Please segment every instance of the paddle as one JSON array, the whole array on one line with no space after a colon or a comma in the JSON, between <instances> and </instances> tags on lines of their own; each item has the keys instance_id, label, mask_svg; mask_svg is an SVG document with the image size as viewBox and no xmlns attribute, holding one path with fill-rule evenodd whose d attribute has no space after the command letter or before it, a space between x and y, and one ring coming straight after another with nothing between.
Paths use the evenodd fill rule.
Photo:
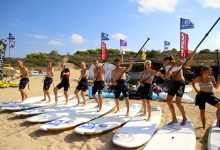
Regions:
<instances>
[{"instance_id":1,"label":"paddle","mask_svg":"<svg viewBox=\"0 0 220 150\"><path fill-rule=\"evenodd\" d=\"M165 82L162 87L163 91L167 93L169 92L173 84L173 81L177 75L189 60L191 58L191 54L188 59L187 57L187 60L186 60L178 71L176 75L175 75L173 79L165 81ZM198 45L197 46L194 51L194 54L198 48L204 40L209 34L214 27L218 22L220 20L220 16L210 29L205 35Z\"/></svg>"},{"instance_id":2,"label":"paddle","mask_svg":"<svg viewBox=\"0 0 220 150\"><path fill-rule=\"evenodd\" d=\"M147 39L140 49L133 58L134 61L137 56L141 51L146 44L150 39L149 36ZM109 93L110 93L115 89L115 85L111 85L109 88ZM126 68L120 76L119 77L117 81L116 79L116 82L120 79L127 70Z\"/></svg>"}]
</instances>

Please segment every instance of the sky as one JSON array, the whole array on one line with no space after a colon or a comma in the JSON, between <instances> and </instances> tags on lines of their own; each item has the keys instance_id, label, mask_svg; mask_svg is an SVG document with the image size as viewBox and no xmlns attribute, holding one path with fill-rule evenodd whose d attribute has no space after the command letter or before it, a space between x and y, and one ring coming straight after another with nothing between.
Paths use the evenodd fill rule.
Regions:
<instances>
[{"instance_id":1,"label":"sky","mask_svg":"<svg viewBox=\"0 0 220 150\"><path fill-rule=\"evenodd\" d=\"M57 50L59 54L65 55L68 53L73 55L76 51L83 50L100 48L101 44L101 32L107 33L110 40L105 41L108 49L112 48L116 48L120 49L120 39L126 40L128 45L122 49L126 50L131 50L137 52L142 46L149 36L150 39L144 47L148 50L154 49L164 51L164 41L170 42L170 49L174 48L179 49L180 45L180 18L189 19L194 25L194 29L181 30L189 35L189 49L194 50L201 40L220 16L220 0L18 0L0 0L1 4L0 15L1 13L0 30L0 39L7 38L11 32L15 38L16 44L15 49L10 49L10 57L16 57L25 58L27 54L43 52L48 53L52 50ZM200 46L197 51L207 48L213 51L220 48L220 20L219 22ZM7 45L6 56L4 57L9 57L9 48Z\"/></svg>"}]
</instances>

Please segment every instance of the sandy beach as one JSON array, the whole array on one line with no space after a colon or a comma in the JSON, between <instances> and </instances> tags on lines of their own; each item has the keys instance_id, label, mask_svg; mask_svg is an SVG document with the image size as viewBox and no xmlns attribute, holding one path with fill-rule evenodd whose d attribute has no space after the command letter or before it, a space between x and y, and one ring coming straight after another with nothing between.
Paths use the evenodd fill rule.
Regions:
<instances>
[{"instance_id":1,"label":"sandy beach","mask_svg":"<svg viewBox=\"0 0 220 150\"><path fill-rule=\"evenodd\" d=\"M43 131L39 129L40 123L30 123L25 121L25 117L20 117L16 116L11 112L0 111L0 118L1 122L0 129L0 150L42 150L80 150L121 150L126 149L113 144L112 139L113 135L119 130L119 128L106 133L100 135L88 136L79 135L74 133L73 129L62 131L53 131L49 132ZM203 131L199 115L199 109L193 104L189 104L183 103L186 113L187 117L191 119L195 128L196 136L196 150L203 150L207 149L207 142L210 125L214 122L215 116L216 108L207 104L206 107L206 125L207 129ZM29 97L39 96L43 94L42 87L43 86L42 82L43 76L38 76L34 77L30 77L30 91L26 86L26 90ZM20 93L17 88L5 88L0 90L0 102L7 101L11 101L20 98ZM159 128L165 124L171 119L171 115L168 107L166 102L160 101L152 101L152 105L156 105L162 107L162 118L160 123ZM78 69L70 68L71 74L71 86L68 92L69 94L73 94L77 83L73 81L74 78L79 76L80 73ZM55 87L59 82L59 77L60 71L55 71L54 83ZM217 97L220 97L220 88L214 91ZM130 103L141 103L141 101L135 100L130 100ZM177 115L181 115L178 109L175 104L175 110ZM189 94L195 97L196 93L193 89ZM124 107L125 105L124 101L120 101L120 107ZM142 146L135 149L137 150L141 150L147 143ZM113 99L104 99L104 102L109 101L113 101ZM53 91L53 85L52 83L50 90L51 94ZM62 88L59 92L63 92Z\"/></svg>"}]
</instances>

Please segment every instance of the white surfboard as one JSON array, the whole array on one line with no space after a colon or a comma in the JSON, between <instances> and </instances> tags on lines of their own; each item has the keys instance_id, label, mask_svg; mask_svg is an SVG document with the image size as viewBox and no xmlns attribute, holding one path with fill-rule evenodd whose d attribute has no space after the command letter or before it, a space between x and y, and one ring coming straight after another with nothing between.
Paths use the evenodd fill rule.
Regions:
<instances>
[{"instance_id":1,"label":"white surfboard","mask_svg":"<svg viewBox=\"0 0 220 150\"><path fill-rule=\"evenodd\" d=\"M92 120L93 119L97 118L103 115L104 115L109 112L116 106L115 102L105 102L102 107L102 111L98 112L97 113L97 108L93 108L89 109L86 110L67 117L65 117L55 120L51 122L49 122L40 126L40 129L43 130L47 131L50 130L58 130L72 128L76 126Z\"/></svg>"},{"instance_id":2,"label":"white surfboard","mask_svg":"<svg viewBox=\"0 0 220 150\"><path fill-rule=\"evenodd\" d=\"M210 129L209 135L208 138L208 142L207 146L208 150L219 150L220 148L220 127L216 126L217 119L216 119Z\"/></svg>"},{"instance_id":3,"label":"white surfboard","mask_svg":"<svg viewBox=\"0 0 220 150\"><path fill-rule=\"evenodd\" d=\"M34 102L28 103L24 103L26 104L20 103L18 106L17 104L4 107L1 107L1 110L12 111L16 111L29 109L34 108L45 106L55 104L54 95L51 96L51 101L52 102L48 103L45 101L41 101L39 100ZM65 99L65 97L63 96L59 97L58 96L58 101L64 101ZM70 98L73 98L73 96L70 96Z\"/></svg>"},{"instance_id":4,"label":"white surfboard","mask_svg":"<svg viewBox=\"0 0 220 150\"><path fill-rule=\"evenodd\" d=\"M137 114L140 110L142 106L141 104L131 104L130 107L130 112L128 117L125 116L127 112L127 108L125 107L121 109L120 108L120 112L116 114L117 113L113 113L115 112L106 115L100 118L98 118L90 122L89 122L77 127L74 131L79 134L89 135L102 133L116 128L120 126L128 121Z\"/></svg>"},{"instance_id":5,"label":"white surfboard","mask_svg":"<svg viewBox=\"0 0 220 150\"><path fill-rule=\"evenodd\" d=\"M75 115L78 112L83 111L96 106L98 104L96 103L87 103L87 105L85 106L76 106L71 108L59 109L59 111L55 112L49 112L42 114L31 117L26 118L26 121L31 122L47 122L55 120L63 117L67 117L71 115Z\"/></svg>"},{"instance_id":6,"label":"white surfboard","mask_svg":"<svg viewBox=\"0 0 220 150\"><path fill-rule=\"evenodd\" d=\"M195 150L196 148L196 137L194 127L190 119L188 117L186 124L183 126L180 125L181 121L182 121L182 117L177 117L179 123L172 125L165 125L159 130L156 133L152 138L147 144L144 148L143 150Z\"/></svg>"},{"instance_id":7,"label":"white surfboard","mask_svg":"<svg viewBox=\"0 0 220 150\"><path fill-rule=\"evenodd\" d=\"M160 123L161 119L161 108L158 106L152 106L151 119L150 121L146 121L148 114L145 116L140 116L140 113L139 113L125 124L114 136L112 139L113 143L120 146L127 148L133 148L141 146L149 140L150 140L153 135L156 131Z\"/></svg>"},{"instance_id":8,"label":"white surfboard","mask_svg":"<svg viewBox=\"0 0 220 150\"><path fill-rule=\"evenodd\" d=\"M73 98L76 96L74 95L69 95L68 98L69 100L67 105L64 105L66 101L65 102L65 98L62 99L62 101L59 97L58 100L58 104L56 105L54 105L54 103L47 106L40 107L26 110L21 111L13 113L17 116L27 116L36 115L48 112L54 112L59 110L60 109L68 108L72 107L78 103L77 98ZM82 98L80 99L81 101L82 103Z\"/></svg>"},{"instance_id":9,"label":"white surfboard","mask_svg":"<svg viewBox=\"0 0 220 150\"><path fill-rule=\"evenodd\" d=\"M194 103L195 102L195 98L192 96L188 94L186 94L184 93L182 97L182 98L181 102L186 103ZM163 100L166 100L167 96L167 93L163 92L159 93L159 98ZM175 95L172 101L175 102L176 101L176 97Z\"/></svg>"},{"instance_id":10,"label":"white surfboard","mask_svg":"<svg viewBox=\"0 0 220 150\"><path fill-rule=\"evenodd\" d=\"M43 96L35 96L37 97L32 97L28 98L22 103L19 102L22 100L17 100L6 102L4 102L0 103L0 107L15 106L16 105L27 104L34 103L40 101L45 97ZM64 94L61 93L58 93L58 97L59 97ZM54 97L54 94L49 95L52 97Z\"/></svg>"}]
</instances>

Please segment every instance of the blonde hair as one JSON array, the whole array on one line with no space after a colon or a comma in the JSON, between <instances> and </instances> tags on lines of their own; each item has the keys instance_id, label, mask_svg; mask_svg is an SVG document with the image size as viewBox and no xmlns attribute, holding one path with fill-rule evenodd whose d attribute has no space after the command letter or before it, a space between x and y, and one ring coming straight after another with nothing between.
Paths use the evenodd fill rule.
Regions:
<instances>
[{"instance_id":1,"label":"blonde hair","mask_svg":"<svg viewBox=\"0 0 220 150\"><path fill-rule=\"evenodd\" d=\"M200 71L200 72L202 76L203 72L207 71L208 70L212 70L212 68L208 66L203 66L205 67L202 67Z\"/></svg>"},{"instance_id":2,"label":"blonde hair","mask_svg":"<svg viewBox=\"0 0 220 150\"><path fill-rule=\"evenodd\" d=\"M81 62L81 66L82 65L86 66L85 62Z\"/></svg>"},{"instance_id":3,"label":"blonde hair","mask_svg":"<svg viewBox=\"0 0 220 150\"><path fill-rule=\"evenodd\" d=\"M17 63L21 63L19 64L23 65L23 62L21 61L17 61Z\"/></svg>"}]
</instances>

